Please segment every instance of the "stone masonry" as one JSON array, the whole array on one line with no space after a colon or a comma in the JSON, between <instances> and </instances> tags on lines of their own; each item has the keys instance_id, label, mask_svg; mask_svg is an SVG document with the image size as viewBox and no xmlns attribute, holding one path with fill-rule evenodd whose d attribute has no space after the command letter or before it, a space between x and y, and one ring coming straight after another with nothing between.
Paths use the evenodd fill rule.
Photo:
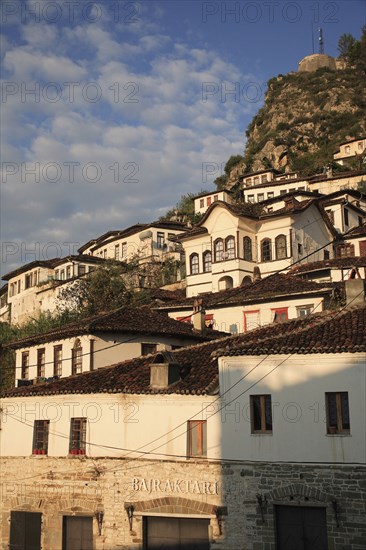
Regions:
<instances>
[{"instance_id":1,"label":"stone masonry","mask_svg":"<svg viewBox=\"0 0 366 550\"><path fill-rule=\"evenodd\" d=\"M281 504L299 506L318 506L326 508L326 514L329 550L364 550L366 538L366 466L251 463L221 464L199 460L172 461L74 457L70 458L33 457L3 458L1 466L1 550L8 550L11 511L42 512L42 550L62 550L62 516L93 515L93 533L96 550L130 550L143 548L143 515L155 514L210 518L210 547L222 550L276 550L275 507ZM100 535L95 514L102 509L104 514ZM131 530L126 508L134 506Z\"/></svg>"}]
</instances>

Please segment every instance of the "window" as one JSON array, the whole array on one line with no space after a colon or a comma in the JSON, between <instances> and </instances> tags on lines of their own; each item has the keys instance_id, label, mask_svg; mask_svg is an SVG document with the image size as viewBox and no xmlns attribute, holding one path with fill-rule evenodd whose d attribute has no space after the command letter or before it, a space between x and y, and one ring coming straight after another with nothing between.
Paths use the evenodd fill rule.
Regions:
<instances>
[{"instance_id":1,"label":"window","mask_svg":"<svg viewBox=\"0 0 366 550\"><path fill-rule=\"evenodd\" d=\"M29 375L29 351L24 351L26 352L22 352L21 372L21 378L24 379L28 379Z\"/></svg>"},{"instance_id":2,"label":"window","mask_svg":"<svg viewBox=\"0 0 366 550\"><path fill-rule=\"evenodd\" d=\"M299 256L303 254L303 245L300 243L298 243L297 248L298 254Z\"/></svg>"},{"instance_id":3,"label":"window","mask_svg":"<svg viewBox=\"0 0 366 550\"><path fill-rule=\"evenodd\" d=\"M255 202L254 197L254 195L248 195L248 203L253 203Z\"/></svg>"},{"instance_id":4,"label":"window","mask_svg":"<svg viewBox=\"0 0 366 550\"><path fill-rule=\"evenodd\" d=\"M248 261L252 261L252 242L250 238L251 237L246 236L245 238L244 236L244 259Z\"/></svg>"},{"instance_id":5,"label":"window","mask_svg":"<svg viewBox=\"0 0 366 550\"><path fill-rule=\"evenodd\" d=\"M35 420L34 423L33 439L33 443L32 454L36 454L47 455L48 451L48 446L49 424L49 420Z\"/></svg>"},{"instance_id":6,"label":"window","mask_svg":"<svg viewBox=\"0 0 366 550\"><path fill-rule=\"evenodd\" d=\"M195 253L190 256L190 271L191 275L198 274L199 272L199 261L198 254Z\"/></svg>"},{"instance_id":7,"label":"window","mask_svg":"<svg viewBox=\"0 0 366 550\"><path fill-rule=\"evenodd\" d=\"M275 308L277 309L272 309L272 311L274 314L273 322L278 323L283 322L288 320L288 308Z\"/></svg>"},{"instance_id":8,"label":"window","mask_svg":"<svg viewBox=\"0 0 366 550\"><path fill-rule=\"evenodd\" d=\"M361 152L363 149L363 142L358 142L358 148Z\"/></svg>"},{"instance_id":9,"label":"window","mask_svg":"<svg viewBox=\"0 0 366 550\"><path fill-rule=\"evenodd\" d=\"M123 243L122 244L122 258L126 258L127 254L127 243L125 242Z\"/></svg>"},{"instance_id":10,"label":"window","mask_svg":"<svg viewBox=\"0 0 366 550\"><path fill-rule=\"evenodd\" d=\"M44 377L45 375L45 348L42 348L37 350L37 377Z\"/></svg>"},{"instance_id":11,"label":"window","mask_svg":"<svg viewBox=\"0 0 366 550\"><path fill-rule=\"evenodd\" d=\"M79 374L82 372L82 348L81 343L79 339L76 339L74 346L72 350L72 375Z\"/></svg>"},{"instance_id":12,"label":"window","mask_svg":"<svg viewBox=\"0 0 366 550\"><path fill-rule=\"evenodd\" d=\"M332 210L326 210L326 212L329 218L333 225L334 225L335 221L334 220L334 211Z\"/></svg>"},{"instance_id":13,"label":"window","mask_svg":"<svg viewBox=\"0 0 366 550\"><path fill-rule=\"evenodd\" d=\"M223 259L223 240L221 239L217 239L214 243L214 260L215 262L222 261Z\"/></svg>"},{"instance_id":14,"label":"window","mask_svg":"<svg viewBox=\"0 0 366 550\"><path fill-rule=\"evenodd\" d=\"M329 260L330 258L330 252L328 250L324 250L323 253L323 259L325 260Z\"/></svg>"},{"instance_id":15,"label":"window","mask_svg":"<svg viewBox=\"0 0 366 550\"><path fill-rule=\"evenodd\" d=\"M271 250L271 240L269 239L264 239L261 244L261 260L262 262L271 261L272 257Z\"/></svg>"},{"instance_id":16,"label":"window","mask_svg":"<svg viewBox=\"0 0 366 550\"><path fill-rule=\"evenodd\" d=\"M86 266L84 265L79 265L78 268L78 272L79 276L84 276L86 272Z\"/></svg>"},{"instance_id":17,"label":"window","mask_svg":"<svg viewBox=\"0 0 366 550\"><path fill-rule=\"evenodd\" d=\"M274 192L268 192L267 195L267 199L270 199L274 198Z\"/></svg>"},{"instance_id":18,"label":"window","mask_svg":"<svg viewBox=\"0 0 366 550\"><path fill-rule=\"evenodd\" d=\"M343 243L345 244L338 245L336 248L336 257L353 257L355 254L354 245L350 243Z\"/></svg>"},{"instance_id":19,"label":"window","mask_svg":"<svg viewBox=\"0 0 366 550\"><path fill-rule=\"evenodd\" d=\"M314 308L314 304L309 305L299 306L297 308L297 317L302 318L300 317L305 317L311 314Z\"/></svg>"},{"instance_id":20,"label":"window","mask_svg":"<svg viewBox=\"0 0 366 550\"><path fill-rule=\"evenodd\" d=\"M218 195L214 195L213 200L214 198L214 202L217 202L219 200Z\"/></svg>"},{"instance_id":21,"label":"window","mask_svg":"<svg viewBox=\"0 0 366 550\"><path fill-rule=\"evenodd\" d=\"M267 181L267 175L265 174L266 175L262 175L261 178L261 183L264 184L262 183L267 183L268 179Z\"/></svg>"},{"instance_id":22,"label":"window","mask_svg":"<svg viewBox=\"0 0 366 550\"><path fill-rule=\"evenodd\" d=\"M204 208L204 199L200 199L200 208Z\"/></svg>"},{"instance_id":23,"label":"window","mask_svg":"<svg viewBox=\"0 0 366 550\"><path fill-rule=\"evenodd\" d=\"M283 195L287 193L287 190L285 189L281 189L280 191L280 195Z\"/></svg>"},{"instance_id":24,"label":"window","mask_svg":"<svg viewBox=\"0 0 366 550\"><path fill-rule=\"evenodd\" d=\"M276 237L275 242L276 259L283 259L287 257L286 235L280 235Z\"/></svg>"},{"instance_id":25,"label":"window","mask_svg":"<svg viewBox=\"0 0 366 550\"><path fill-rule=\"evenodd\" d=\"M157 248L162 249L164 245L164 242L165 236L164 232L158 232L157 235Z\"/></svg>"},{"instance_id":26,"label":"window","mask_svg":"<svg viewBox=\"0 0 366 550\"><path fill-rule=\"evenodd\" d=\"M188 451L187 453L188 457L207 457L207 422L194 420L195 421L188 421L187 425L188 445Z\"/></svg>"},{"instance_id":27,"label":"window","mask_svg":"<svg viewBox=\"0 0 366 550\"><path fill-rule=\"evenodd\" d=\"M207 206L209 207L211 204L211 197L207 197Z\"/></svg>"},{"instance_id":28,"label":"window","mask_svg":"<svg viewBox=\"0 0 366 550\"><path fill-rule=\"evenodd\" d=\"M118 261L119 261L119 258L120 248L118 243L116 246L115 244L115 254L114 252L115 260Z\"/></svg>"},{"instance_id":29,"label":"window","mask_svg":"<svg viewBox=\"0 0 366 550\"><path fill-rule=\"evenodd\" d=\"M66 279L70 279L71 277L71 266L67 266L66 269Z\"/></svg>"},{"instance_id":30,"label":"window","mask_svg":"<svg viewBox=\"0 0 366 550\"><path fill-rule=\"evenodd\" d=\"M251 186L252 184L252 179L250 178L249 177L246 181L247 186Z\"/></svg>"},{"instance_id":31,"label":"window","mask_svg":"<svg viewBox=\"0 0 366 550\"><path fill-rule=\"evenodd\" d=\"M350 146L346 146L345 148L345 152L346 154L350 153Z\"/></svg>"},{"instance_id":32,"label":"window","mask_svg":"<svg viewBox=\"0 0 366 550\"><path fill-rule=\"evenodd\" d=\"M259 183L259 178L260 177L256 176L254 178L254 185L258 185Z\"/></svg>"},{"instance_id":33,"label":"window","mask_svg":"<svg viewBox=\"0 0 366 550\"><path fill-rule=\"evenodd\" d=\"M258 194L257 197L258 202L263 201L264 201L264 193L260 193L262 194Z\"/></svg>"},{"instance_id":34,"label":"window","mask_svg":"<svg viewBox=\"0 0 366 550\"><path fill-rule=\"evenodd\" d=\"M348 209L344 208L344 222L346 226L349 226L349 213Z\"/></svg>"},{"instance_id":35,"label":"window","mask_svg":"<svg viewBox=\"0 0 366 550\"><path fill-rule=\"evenodd\" d=\"M362 216L358 216L358 226L362 226L363 222L363 220Z\"/></svg>"},{"instance_id":36,"label":"window","mask_svg":"<svg viewBox=\"0 0 366 550\"><path fill-rule=\"evenodd\" d=\"M348 392L330 392L325 394L326 400L327 434L350 434L349 402L348 401Z\"/></svg>"},{"instance_id":37,"label":"window","mask_svg":"<svg viewBox=\"0 0 366 550\"><path fill-rule=\"evenodd\" d=\"M141 346L141 354L142 356L152 354L157 352L157 344L149 343L142 343Z\"/></svg>"},{"instance_id":38,"label":"window","mask_svg":"<svg viewBox=\"0 0 366 550\"><path fill-rule=\"evenodd\" d=\"M57 345L55 346L54 347L54 365L53 372L54 376L59 376L59 378L62 374L62 345Z\"/></svg>"},{"instance_id":39,"label":"window","mask_svg":"<svg viewBox=\"0 0 366 550\"><path fill-rule=\"evenodd\" d=\"M63 269L61 270L60 271L60 278L61 280L65 280L65 270Z\"/></svg>"},{"instance_id":40,"label":"window","mask_svg":"<svg viewBox=\"0 0 366 550\"><path fill-rule=\"evenodd\" d=\"M212 256L211 251L205 251L203 255L203 271L206 272L211 272L212 268Z\"/></svg>"},{"instance_id":41,"label":"window","mask_svg":"<svg viewBox=\"0 0 366 550\"><path fill-rule=\"evenodd\" d=\"M231 259L235 258L235 238L232 236L228 236L225 241L225 245L226 259Z\"/></svg>"},{"instance_id":42,"label":"window","mask_svg":"<svg viewBox=\"0 0 366 550\"><path fill-rule=\"evenodd\" d=\"M251 395L250 398L251 426L251 434L260 433L272 433L272 418L271 395Z\"/></svg>"},{"instance_id":43,"label":"window","mask_svg":"<svg viewBox=\"0 0 366 550\"><path fill-rule=\"evenodd\" d=\"M248 311L244 312L244 331L246 332L254 329L259 327L260 325L260 311L258 310L251 310L253 311Z\"/></svg>"},{"instance_id":44,"label":"window","mask_svg":"<svg viewBox=\"0 0 366 550\"><path fill-rule=\"evenodd\" d=\"M87 418L71 418L70 438L70 442L69 449L70 454L79 454L85 455L86 445L86 432Z\"/></svg>"},{"instance_id":45,"label":"window","mask_svg":"<svg viewBox=\"0 0 366 550\"><path fill-rule=\"evenodd\" d=\"M107 257L107 249L104 249L103 252L103 256L105 260Z\"/></svg>"}]
</instances>

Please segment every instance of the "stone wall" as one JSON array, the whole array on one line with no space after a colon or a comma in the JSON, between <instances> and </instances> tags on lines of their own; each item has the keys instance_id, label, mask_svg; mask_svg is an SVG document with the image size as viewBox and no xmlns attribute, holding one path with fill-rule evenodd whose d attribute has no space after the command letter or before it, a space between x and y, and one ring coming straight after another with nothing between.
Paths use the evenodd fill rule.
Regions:
<instances>
[{"instance_id":1,"label":"stone wall","mask_svg":"<svg viewBox=\"0 0 366 550\"><path fill-rule=\"evenodd\" d=\"M2 517L1 550L8 550L11 511L42 512L42 550L62 550L62 515L94 515L99 509L105 512L100 536L97 520L93 519L93 532L96 550L126 550L141 549L143 544L143 515L155 514L210 518L211 547L223 550L275 550L275 506L283 504L296 506L320 506L326 509L329 550L363 550L366 538L366 468L361 466L250 463L221 466L217 463L208 463L204 461L176 461L74 458L51 458L38 456L21 458L3 458L1 466L1 511ZM131 530L126 509L133 505L134 511Z\"/></svg>"}]
</instances>

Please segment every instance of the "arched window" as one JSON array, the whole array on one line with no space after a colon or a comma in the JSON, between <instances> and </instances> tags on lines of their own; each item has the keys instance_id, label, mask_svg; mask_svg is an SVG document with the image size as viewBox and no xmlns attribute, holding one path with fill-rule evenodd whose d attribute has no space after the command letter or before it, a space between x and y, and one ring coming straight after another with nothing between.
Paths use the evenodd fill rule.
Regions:
<instances>
[{"instance_id":1,"label":"arched window","mask_svg":"<svg viewBox=\"0 0 366 550\"><path fill-rule=\"evenodd\" d=\"M191 275L198 274L199 272L199 259L198 254L195 253L190 256L190 271Z\"/></svg>"},{"instance_id":2,"label":"arched window","mask_svg":"<svg viewBox=\"0 0 366 550\"><path fill-rule=\"evenodd\" d=\"M214 243L214 260L215 262L222 261L223 259L223 241L220 237L220 239L217 239Z\"/></svg>"},{"instance_id":3,"label":"arched window","mask_svg":"<svg viewBox=\"0 0 366 550\"><path fill-rule=\"evenodd\" d=\"M261 243L261 260L262 262L271 261L272 257L271 250L271 240L269 239L264 239Z\"/></svg>"},{"instance_id":4,"label":"arched window","mask_svg":"<svg viewBox=\"0 0 366 550\"><path fill-rule=\"evenodd\" d=\"M275 242L276 259L283 259L287 257L286 235L280 235L276 237Z\"/></svg>"},{"instance_id":5,"label":"arched window","mask_svg":"<svg viewBox=\"0 0 366 550\"><path fill-rule=\"evenodd\" d=\"M241 286L246 286L251 284L252 282L252 280L250 276L245 276L242 281Z\"/></svg>"},{"instance_id":6,"label":"arched window","mask_svg":"<svg viewBox=\"0 0 366 550\"><path fill-rule=\"evenodd\" d=\"M211 272L212 268L212 256L211 251L205 251L203 255L203 271L206 272Z\"/></svg>"},{"instance_id":7,"label":"arched window","mask_svg":"<svg viewBox=\"0 0 366 550\"><path fill-rule=\"evenodd\" d=\"M80 339L77 338L72 349L72 375L78 374L82 372L82 348Z\"/></svg>"},{"instance_id":8,"label":"arched window","mask_svg":"<svg viewBox=\"0 0 366 550\"><path fill-rule=\"evenodd\" d=\"M250 261L252 261L252 242L250 238L251 237L246 236L245 238L244 236L244 259Z\"/></svg>"},{"instance_id":9,"label":"arched window","mask_svg":"<svg viewBox=\"0 0 366 550\"><path fill-rule=\"evenodd\" d=\"M225 245L226 259L231 259L235 258L235 238L232 236L228 236L225 241Z\"/></svg>"}]
</instances>

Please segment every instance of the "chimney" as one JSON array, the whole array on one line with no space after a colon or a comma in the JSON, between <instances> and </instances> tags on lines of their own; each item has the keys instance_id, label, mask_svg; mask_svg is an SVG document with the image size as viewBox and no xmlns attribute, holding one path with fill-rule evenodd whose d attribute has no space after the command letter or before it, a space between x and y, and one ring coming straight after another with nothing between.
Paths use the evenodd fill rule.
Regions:
<instances>
[{"instance_id":1,"label":"chimney","mask_svg":"<svg viewBox=\"0 0 366 550\"><path fill-rule=\"evenodd\" d=\"M180 380L180 376L179 371L180 367L178 363L177 364L172 353L167 351L162 351L157 353L150 365L150 387L153 389L165 389L179 380Z\"/></svg>"},{"instance_id":2,"label":"chimney","mask_svg":"<svg viewBox=\"0 0 366 550\"><path fill-rule=\"evenodd\" d=\"M200 299L195 299L193 309L193 323L194 329L198 330L203 336L206 332L205 315L205 311L203 308L203 301L200 297Z\"/></svg>"},{"instance_id":3,"label":"chimney","mask_svg":"<svg viewBox=\"0 0 366 550\"><path fill-rule=\"evenodd\" d=\"M350 278L345 282L346 298L346 307L363 306L365 305L365 283L363 279L359 278Z\"/></svg>"}]
</instances>

